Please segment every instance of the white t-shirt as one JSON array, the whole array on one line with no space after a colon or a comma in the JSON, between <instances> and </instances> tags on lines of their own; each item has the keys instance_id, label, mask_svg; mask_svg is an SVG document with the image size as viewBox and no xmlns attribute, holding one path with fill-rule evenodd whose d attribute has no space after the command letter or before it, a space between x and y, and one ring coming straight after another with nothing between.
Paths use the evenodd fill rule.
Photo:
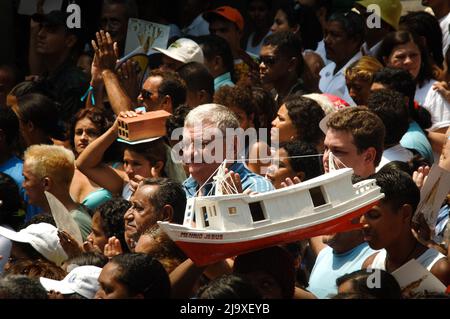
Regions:
<instances>
[{"instance_id":1,"label":"white t-shirt","mask_svg":"<svg viewBox=\"0 0 450 319\"><path fill-rule=\"evenodd\" d=\"M430 112L432 119L432 126L429 130L433 131L440 128L446 127L450 125L450 104L444 99L440 93L432 89L433 84L437 82L436 80L432 79L424 83L424 84L420 89L417 85L415 96L415 100L422 106Z\"/></svg>"},{"instance_id":2,"label":"white t-shirt","mask_svg":"<svg viewBox=\"0 0 450 319\"><path fill-rule=\"evenodd\" d=\"M319 88L322 93L326 93L337 96L343 99L347 102L352 106L355 106L356 104L350 96L347 86L346 87L345 72L346 68L354 62L358 60L362 57L361 52L359 52L349 60L340 70L333 74L336 67L336 64L333 62L325 66L320 72L320 77Z\"/></svg>"},{"instance_id":3,"label":"white t-shirt","mask_svg":"<svg viewBox=\"0 0 450 319\"><path fill-rule=\"evenodd\" d=\"M390 162L395 161L399 161L406 162L413 158L413 153L399 144L384 150L381 160L379 164L376 169L377 172L385 165Z\"/></svg>"},{"instance_id":4,"label":"white t-shirt","mask_svg":"<svg viewBox=\"0 0 450 319\"><path fill-rule=\"evenodd\" d=\"M318 54L322 59L325 65L332 63L332 61L327 59L326 54L326 52L324 40L323 40L319 42L317 48L314 52Z\"/></svg>"},{"instance_id":5,"label":"white t-shirt","mask_svg":"<svg viewBox=\"0 0 450 319\"><path fill-rule=\"evenodd\" d=\"M450 13L447 14L447 15L440 19L439 18L439 22L442 32L442 36L443 52L444 56L446 52L449 47L450 43L450 34L449 30L450 26Z\"/></svg>"}]
</instances>

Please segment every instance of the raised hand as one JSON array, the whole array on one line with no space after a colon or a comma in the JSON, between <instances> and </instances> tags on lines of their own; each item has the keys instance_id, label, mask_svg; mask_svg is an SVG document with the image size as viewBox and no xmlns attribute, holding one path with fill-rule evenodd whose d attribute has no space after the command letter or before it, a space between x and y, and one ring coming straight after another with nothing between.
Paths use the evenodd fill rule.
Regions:
<instances>
[{"instance_id":1,"label":"raised hand","mask_svg":"<svg viewBox=\"0 0 450 319\"><path fill-rule=\"evenodd\" d=\"M427 177L430 171L430 167L428 166L422 166L418 168L417 171L414 171L413 174L412 178L413 180L416 184L419 189L425 184Z\"/></svg>"},{"instance_id":2,"label":"raised hand","mask_svg":"<svg viewBox=\"0 0 450 319\"><path fill-rule=\"evenodd\" d=\"M140 72L138 63L130 59L123 63L118 70L118 73L122 87L130 98L134 101L136 101L140 91L139 75L139 71Z\"/></svg>"},{"instance_id":3,"label":"raised hand","mask_svg":"<svg viewBox=\"0 0 450 319\"><path fill-rule=\"evenodd\" d=\"M281 186L282 188L290 186L301 183L301 181L297 176L292 179L290 178L286 178L285 181L281 183Z\"/></svg>"},{"instance_id":4,"label":"raised hand","mask_svg":"<svg viewBox=\"0 0 450 319\"><path fill-rule=\"evenodd\" d=\"M58 235L61 245L69 258L71 258L80 255L83 251L82 247L81 247L75 239L68 233L64 231L58 231Z\"/></svg>"},{"instance_id":5,"label":"raised hand","mask_svg":"<svg viewBox=\"0 0 450 319\"><path fill-rule=\"evenodd\" d=\"M108 243L105 245L104 250L104 255L109 258L111 259L113 257L117 255L123 254L123 250L121 246L120 241L114 236L113 236L108 239Z\"/></svg>"},{"instance_id":6,"label":"raised hand","mask_svg":"<svg viewBox=\"0 0 450 319\"><path fill-rule=\"evenodd\" d=\"M96 65L100 71L109 70L114 71L116 64L119 57L119 52L118 47L116 42L113 42L111 37L109 33L101 30L95 34L96 36L97 42L93 40L91 42L93 48L95 52L96 58L97 56Z\"/></svg>"}]
</instances>

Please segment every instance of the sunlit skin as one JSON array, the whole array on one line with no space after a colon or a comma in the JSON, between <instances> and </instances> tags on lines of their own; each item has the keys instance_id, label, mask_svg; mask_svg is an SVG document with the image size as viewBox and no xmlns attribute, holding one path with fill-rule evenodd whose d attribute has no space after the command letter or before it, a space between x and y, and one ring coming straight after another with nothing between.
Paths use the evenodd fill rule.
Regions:
<instances>
[{"instance_id":1,"label":"sunlit skin","mask_svg":"<svg viewBox=\"0 0 450 319\"><path fill-rule=\"evenodd\" d=\"M28 198L28 203L34 205L38 206L43 207L46 202L45 193L44 194L45 188L43 179L39 178L34 174L30 168L29 164L25 161L23 166L23 170L22 174L24 178L22 185Z\"/></svg>"},{"instance_id":2,"label":"sunlit skin","mask_svg":"<svg viewBox=\"0 0 450 319\"><path fill-rule=\"evenodd\" d=\"M413 41L394 47L390 55L387 59L385 57L385 63L387 67L398 68L408 71L415 80L420 73L421 61L421 53L419 48Z\"/></svg>"},{"instance_id":3,"label":"sunlit skin","mask_svg":"<svg viewBox=\"0 0 450 319\"><path fill-rule=\"evenodd\" d=\"M371 248L376 250L388 247L402 238L403 235L398 231L398 225L406 222L410 224L410 220L405 220L405 217L400 213L395 212L388 204L381 202L379 204L372 207L373 208L361 217L360 222L364 225L363 232L365 241L367 241Z\"/></svg>"},{"instance_id":4,"label":"sunlit skin","mask_svg":"<svg viewBox=\"0 0 450 319\"><path fill-rule=\"evenodd\" d=\"M133 239L136 243L138 240L140 235L146 230L155 225L158 220L161 220L161 216L160 212L156 212L154 207L150 199L158 189L158 185L140 185L131 198L130 201L132 205L126 212L124 216L125 226L125 232L126 238Z\"/></svg>"},{"instance_id":5,"label":"sunlit skin","mask_svg":"<svg viewBox=\"0 0 450 319\"><path fill-rule=\"evenodd\" d=\"M96 299L123 299L142 298L141 294L136 295L132 295L126 286L116 278L121 274L121 268L116 264L112 262L108 262L103 268L98 279L100 287L95 296Z\"/></svg>"},{"instance_id":6,"label":"sunlit skin","mask_svg":"<svg viewBox=\"0 0 450 319\"><path fill-rule=\"evenodd\" d=\"M89 119L85 117L79 120L76 124L74 131L74 145L76 154L81 154L87 146L99 136L99 132L94 123Z\"/></svg>"},{"instance_id":7,"label":"sunlit skin","mask_svg":"<svg viewBox=\"0 0 450 319\"><path fill-rule=\"evenodd\" d=\"M371 92L371 82L360 79L356 78L352 80L346 80L346 82L349 93L350 96L357 105L367 105L367 103L369 96Z\"/></svg>"},{"instance_id":8,"label":"sunlit skin","mask_svg":"<svg viewBox=\"0 0 450 319\"><path fill-rule=\"evenodd\" d=\"M125 172L130 180L135 180L135 174L144 177L160 177L152 175L152 170L153 166L151 164L149 160L148 160L142 155L127 149L125 149L123 157L123 167Z\"/></svg>"},{"instance_id":9,"label":"sunlit skin","mask_svg":"<svg viewBox=\"0 0 450 319\"><path fill-rule=\"evenodd\" d=\"M299 137L296 129L291 119L288 114L288 111L285 104L282 104L277 113L277 116L274 121L272 121L272 132L276 134L271 134L275 137L277 135L279 143L287 142L295 139ZM278 136L276 132L274 129L278 129Z\"/></svg>"},{"instance_id":10,"label":"sunlit skin","mask_svg":"<svg viewBox=\"0 0 450 319\"><path fill-rule=\"evenodd\" d=\"M225 138L219 139L224 136L218 130L215 126L205 123L201 126L197 127L185 126L183 129L183 141L184 145L183 152L183 158L188 167L188 171L199 185L201 185L207 181L222 162L227 152L227 144ZM218 153L215 152L222 152L222 154Z\"/></svg>"},{"instance_id":11,"label":"sunlit skin","mask_svg":"<svg viewBox=\"0 0 450 319\"><path fill-rule=\"evenodd\" d=\"M266 176L271 182L276 189L282 188L281 183L285 182L286 178L292 179L300 174L294 171L289 163L288 154L284 148L278 148L274 156L274 163L268 169Z\"/></svg>"},{"instance_id":12,"label":"sunlit skin","mask_svg":"<svg viewBox=\"0 0 450 319\"><path fill-rule=\"evenodd\" d=\"M94 246L98 246L99 250L103 252L104 250L104 246L108 243L108 239L105 235L105 233L102 227L102 220L100 214L101 213L96 212L93 216L92 220L92 224L91 233L88 235L87 240L91 242Z\"/></svg>"},{"instance_id":13,"label":"sunlit skin","mask_svg":"<svg viewBox=\"0 0 450 319\"><path fill-rule=\"evenodd\" d=\"M160 101L158 91L163 79L159 76L150 76L144 83L142 89L150 93L150 97L145 98L141 92L138 97L138 101L141 106L144 106L147 111L154 111L160 109Z\"/></svg>"},{"instance_id":14,"label":"sunlit skin","mask_svg":"<svg viewBox=\"0 0 450 319\"><path fill-rule=\"evenodd\" d=\"M337 168L349 167L354 170L354 174L363 177L367 177L375 172L375 167L373 162L368 161L366 152L369 150L366 150L359 153L354 141L353 137L350 132L329 128L327 131L324 142L324 147L325 147L323 159L323 166L326 173L329 173L329 153L332 152L337 159L335 162Z\"/></svg>"},{"instance_id":15,"label":"sunlit skin","mask_svg":"<svg viewBox=\"0 0 450 319\"><path fill-rule=\"evenodd\" d=\"M327 60L328 59L336 63L335 72L339 71L345 64L349 60L356 54L359 48L359 44L357 40L351 38L347 35L340 22L334 21L327 22L326 31L324 36L324 40L326 51Z\"/></svg>"}]
</instances>

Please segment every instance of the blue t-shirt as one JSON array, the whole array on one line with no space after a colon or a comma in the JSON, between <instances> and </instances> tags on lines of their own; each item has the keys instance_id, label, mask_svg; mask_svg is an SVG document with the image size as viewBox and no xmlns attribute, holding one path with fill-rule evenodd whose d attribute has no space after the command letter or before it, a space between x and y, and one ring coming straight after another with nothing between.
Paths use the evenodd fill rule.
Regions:
<instances>
[{"instance_id":1,"label":"blue t-shirt","mask_svg":"<svg viewBox=\"0 0 450 319\"><path fill-rule=\"evenodd\" d=\"M24 179L22 174L23 170L23 161L15 156L13 156L7 161L0 165L0 172L4 173L12 177L18 186L20 194L24 201L26 205L26 212L25 221L27 221L36 215L42 212L42 211L39 207L28 204L28 199L22 186L23 181Z\"/></svg>"},{"instance_id":2,"label":"blue t-shirt","mask_svg":"<svg viewBox=\"0 0 450 319\"><path fill-rule=\"evenodd\" d=\"M328 246L320 251L310 276L308 290L320 299L329 298L337 293L336 279L344 275L361 269L364 262L368 257L376 252L370 248L367 243L362 243L348 252L340 254L334 253L332 248Z\"/></svg>"},{"instance_id":3,"label":"blue t-shirt","mask_svg":"<svg viewBox=\"0 0 450 319\"><path fill-rule=\"evenodd\" d=\"M400 142L401 146L407 148L416 150L421 155L432 164L434 162L434 158L432 148L424 132L416 121L411 121L409 125L408 131L404 134Z\"/></svg>"}]
</instances>

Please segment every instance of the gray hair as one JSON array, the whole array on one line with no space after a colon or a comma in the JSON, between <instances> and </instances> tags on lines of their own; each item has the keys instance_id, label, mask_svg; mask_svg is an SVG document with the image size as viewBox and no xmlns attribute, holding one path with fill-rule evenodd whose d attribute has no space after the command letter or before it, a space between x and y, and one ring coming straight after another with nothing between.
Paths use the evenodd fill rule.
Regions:
<instances>
[{"instance_id":1,"label":"gray hair","mask_svg":"<svg viewBox=\"0 0 450 319\"><path fill-rule=\"evenodd\" d=\"M185 122L185 127L193 127L197 123L208 124L213 125L221 130L224 135L226 134L226 129L229 128L235 129L240 126L239 121L231 110L224 106L219 104L212 103L210 104L204 104L197 107L190 111L186 117Z\"/></svg>"}]
</instances>

